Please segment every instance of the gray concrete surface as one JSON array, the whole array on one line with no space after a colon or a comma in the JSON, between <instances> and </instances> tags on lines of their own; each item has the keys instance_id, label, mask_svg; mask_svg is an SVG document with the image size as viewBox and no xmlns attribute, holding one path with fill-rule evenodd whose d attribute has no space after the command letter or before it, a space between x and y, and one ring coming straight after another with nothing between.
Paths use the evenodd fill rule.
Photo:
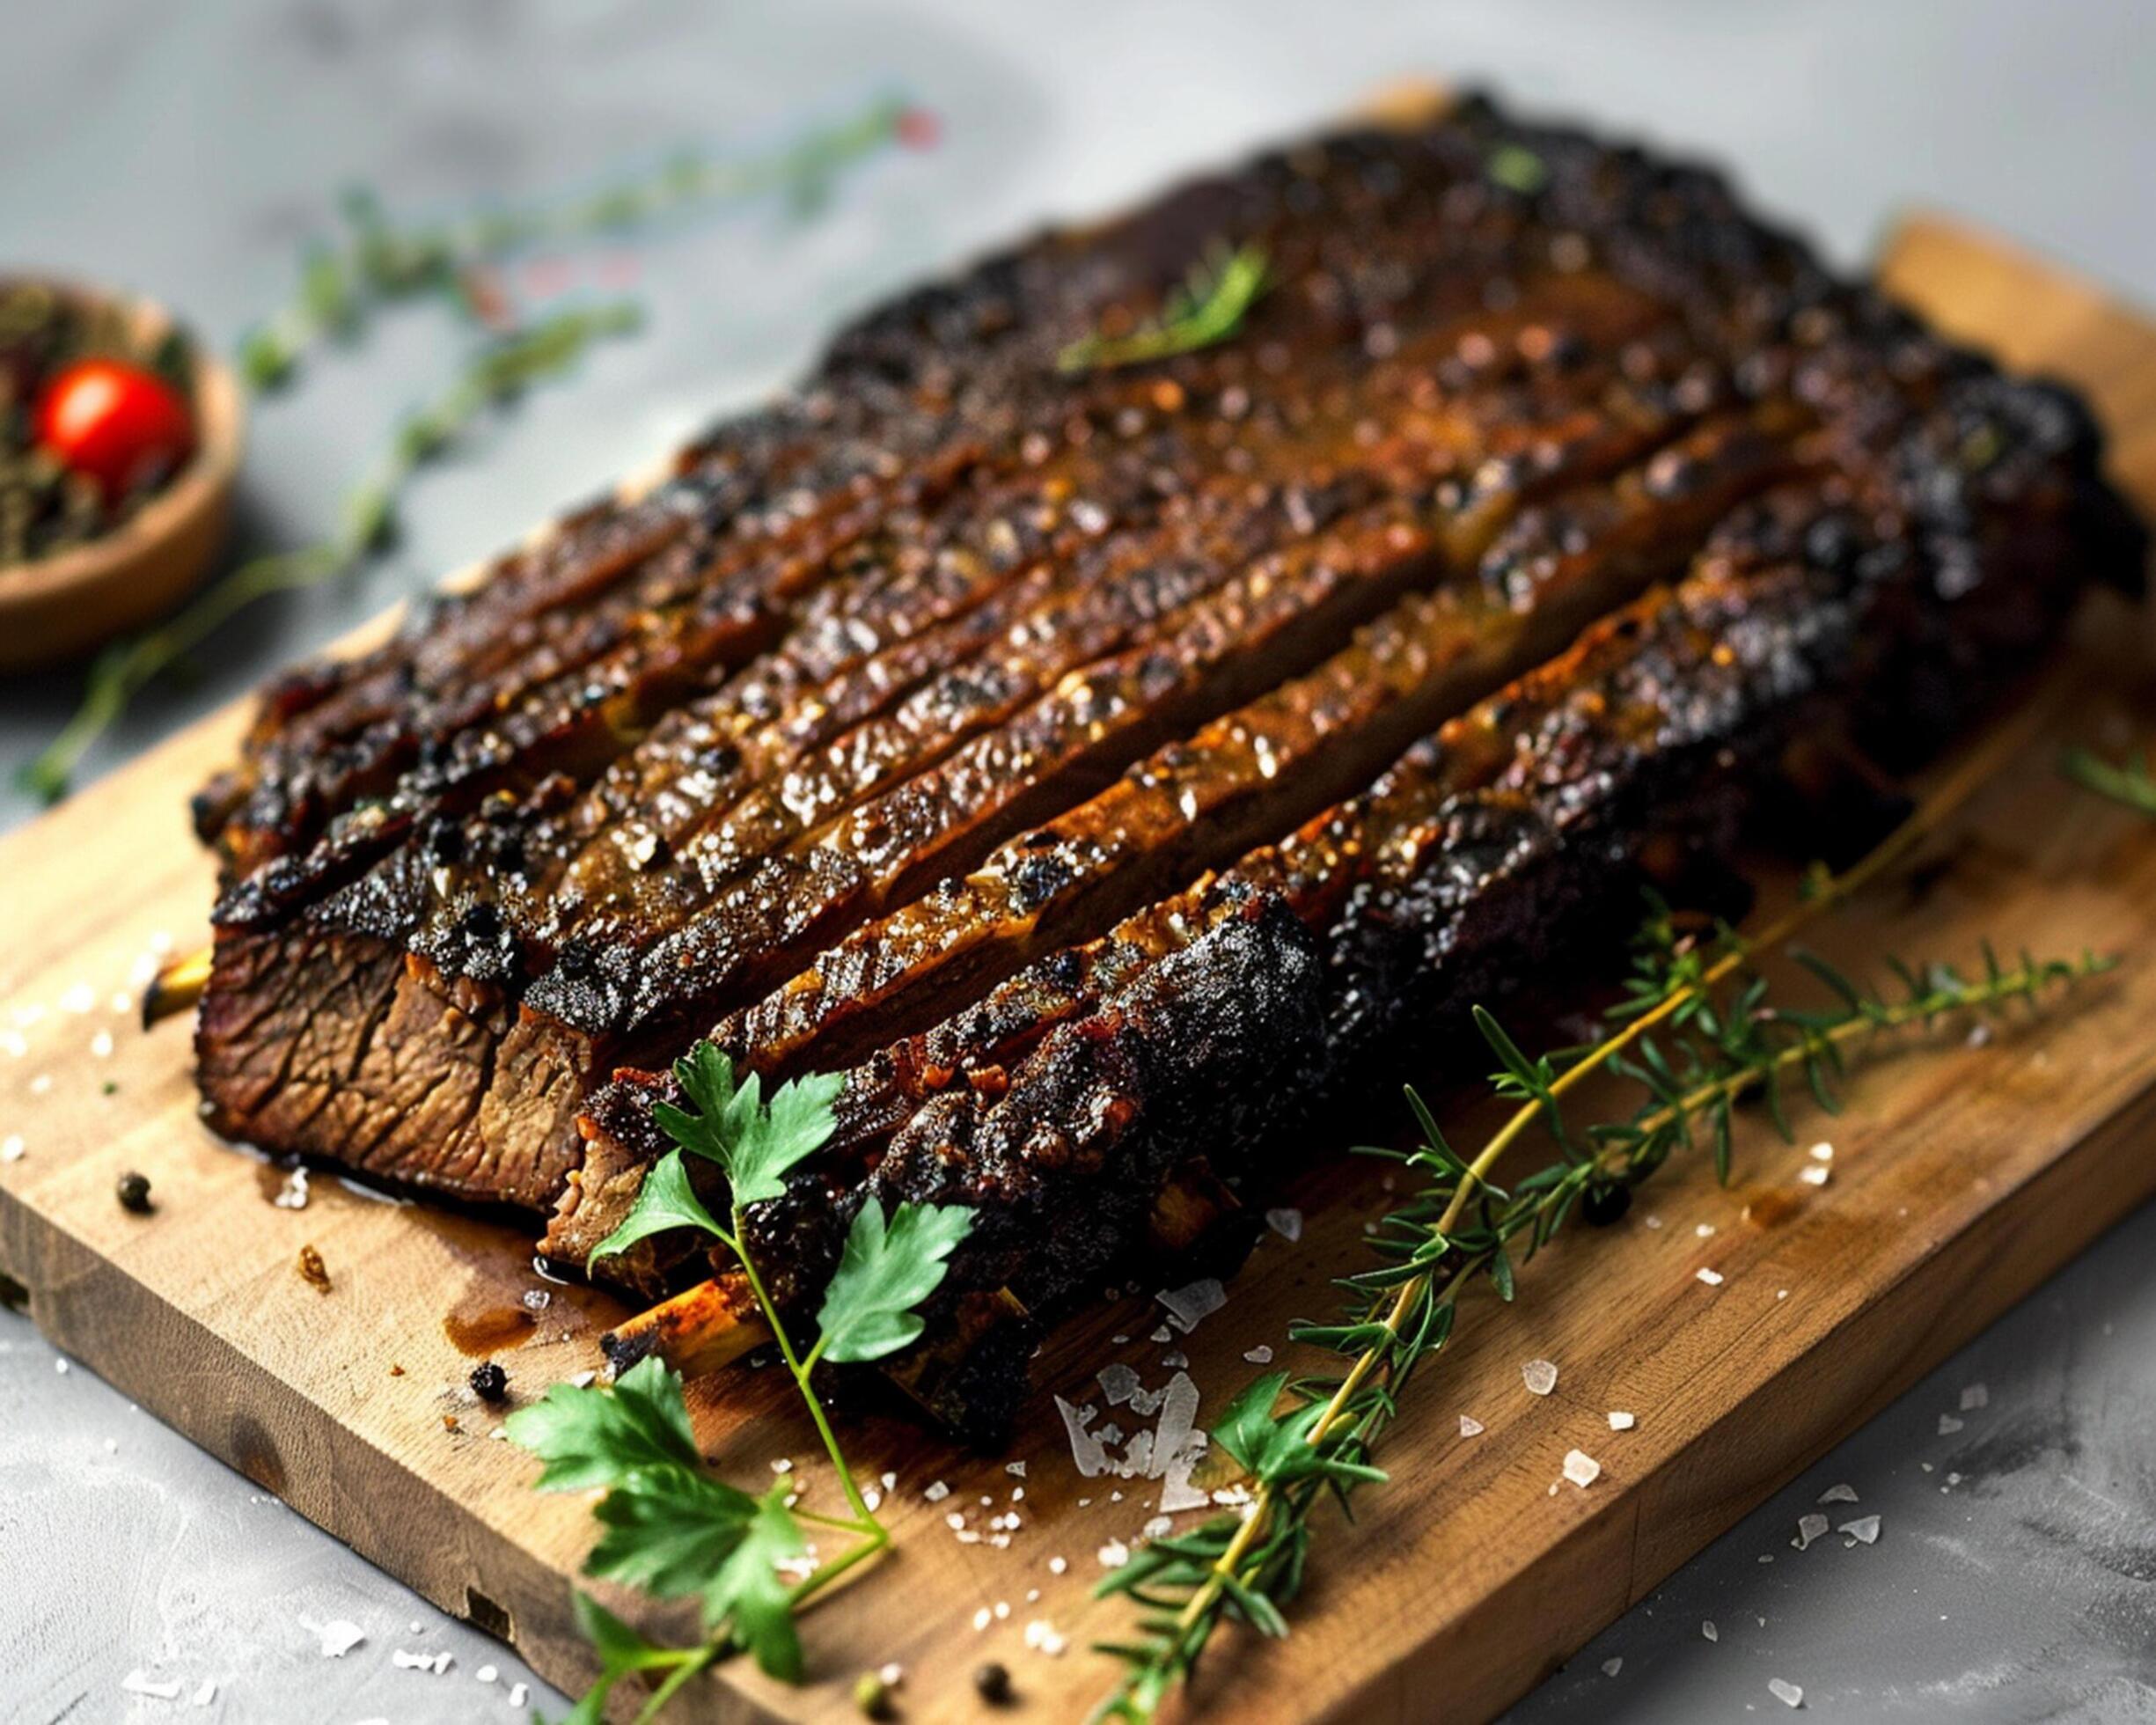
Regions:
<instances>
[{"instance_id":1,"label":"gray concrete surface","mask_svg":"<svg viewBox=\"0 0 2156 1725\"><path fill-rule=\"evenodd\" d=\"M224 638L194 684L146 699L91 764L101 771L297 655L784 378L842 311L1044 217L1111 206L1172 172L1335 112L1377 82L1413 70L1486 81L1538 108L1576 112L1732 163L1756 197L1856 259L1896 206L1922 201L1979 215L2117 283L2156 295L2154 20L2130 3L1493 0L1446 5L861 4L781 8L301 0L150 8L118 0L11 9L0 63L0 259L142 286L224 341L287 290L293 251L342 184L364 180L405 212L590 181L691 141L766 138L898 82L948 116L943 149L865 170L812 226L761 211L698 221L640 250L648 333L596 357L576 385L533 398L416 489L400 554L348 582L267 609ZM1769 1678L1800 1685L1807 1710L1851 1719L2156 1720L2156 1215L2141 1215L1677 1575L1516 1711L1520 1721L1720 1720L1778 1708ZM8 1316L0 1317L0 1720L455 1721L510 1716L508 1685L530 1673L136 1410ZM244 488L248 540L284 544L321 531L374 437L443 374L460 334L419 308L397 314L259 415ZM0 764L27 757L67 713L70 678L0 684ZM1797 1516L1840 1481L1883 1519L1876 1545L1789 1547ZM368 1636L341 1660L322 1658L312 1624L345 1618ZM451 1653L443 1677L397 1668L395 1649ZM175 1702L125 1694L130 1672L184 1685ZM12 788L0 793L0 825L33 812Z\"/></svg>"}]
</instances>

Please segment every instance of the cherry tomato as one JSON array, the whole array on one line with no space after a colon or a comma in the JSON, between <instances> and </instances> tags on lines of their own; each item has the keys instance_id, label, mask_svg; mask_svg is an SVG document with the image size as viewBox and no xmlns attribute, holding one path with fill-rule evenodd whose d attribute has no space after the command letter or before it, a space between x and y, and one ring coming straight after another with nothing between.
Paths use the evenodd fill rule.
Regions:
<instances>
[{"instance_id":1,"label":"cherry tomato","mask_svg":"<svg viewBox=\"0 0 2156 1725\"><path fill-rule=\"evenodd\" d=\"M158 470L176 466L194 448L194 429L187 405L169 385L148 371L117 361L92 360L72 364L55 378L38 403L35 418L36 436L71 469L95 478L110 501Z\"/></svg>"}]
</instances>

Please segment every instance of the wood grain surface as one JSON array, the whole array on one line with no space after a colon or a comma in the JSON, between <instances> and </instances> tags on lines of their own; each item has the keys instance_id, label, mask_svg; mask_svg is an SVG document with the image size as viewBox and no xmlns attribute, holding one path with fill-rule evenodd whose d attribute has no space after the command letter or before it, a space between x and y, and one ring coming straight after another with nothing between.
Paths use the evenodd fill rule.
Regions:
<instances>
[{"instance_id":1,"label":"wood grain surface","mask_svg":"<svg viewBox=\"0 0 2156 1725\"><path fill-rule=\"evenodd\" d=\"M1756 1122L1742 1131L1732 1187L1694 1162L1672 1166L1618 1226L1566 1237L1523 1273L1514 1309L1471 1296L1455 1346L1418 1380L1355 1525L1323 1516L1309 1582L1285 1644L1229 1637L1202 1672L1194 1712L1236 1720L1478 1719L1517 1696L1716 1534L2156 1190L2156 834L2132 815L2064 785L2053 766L2061 737L2116 746L2156 730L2138 619L2100 598L2041 682L2049 722L1934 847L1922 891L1885 885L1831 921L1815 943L1863 975L1888 951L1972 963L1984 935L2043 954L2116 951L2127 962L2043 1019L1972 1042L1958 1030L1855 1075L1844 1116L1800 1120L1800 1134L1834 1147L1827 1185L1799 1181L1811 1158ZM591 1530L583 1501L532 1493L532 1467L462 1384L476 1353L502 1360L520 1398L598 1363L597 1336L620 1312L605 1296L540 1281L518 1228L383 1201L317 1171L304 1208L275 1204L286 1175L212 1138L196 1121L184 1022L137 1031L129 997L155 951L202 942L213 871L186 831L184 796L231 750L244 716L234 710L183 733L0 847L0 1265L56 1344L440 1605L510 1639L538 1670L575 1689L590 1669L568 1614L569 1589ZM863 1414L848 1441L869 1472L891 1472L895 1552L810 1614L807 1686L791 1691L730 1665L698 1697L709 1718L847 1717L855 1676L895 1660L905 1718L973 1717L972 1670L988 1658L1011 1667L1021 1718L1078 1718L1113 1676L1086 1642L1125 1627L1127 1607L1089 1599L1104 1545L1140 1537L1159 1483L1077 1476L1054 1405L1044 1395L1006 1456L967 1457L894 1417ZM1923 220L1903 229L1883 263L1888 284L1957 334L2086 385L2116 426L2117 472L2145 505L2156 503L2156 334L2088 289L1955 225ZM1289 1200L1309 1215L1299 1243L1269 1234L1220 1313L1163 1344L1146 1292L1103 1301L1058 1335L1038 1367L1043 1389L1098 1404L1097 1369L1122 1360L1157 1389L1182 1351L1211 1418L1250 1373L1245 1350L1286 1344L1289 1318L1330 1310L1329 1277L1362 1265L1362 1227L1387 1201L1378 1165L1324 1158ZM692 1386L700 1435L715 1465L751 1485L791 1457L811 1508L837 1502L808 1427L774 1375L737 1368ZM152 1180L155 1213L122 1211L114 1186L131 1169ZM1528 1395L1520 1366L1539 1357L1560 1367L1553 1395ZM1575 1446L1603 1467L1585 1490L1558 1477ZM322 1292L296 1267L311 1244L330 1278ZM1027 1644L1035 1621L1068 1644L1059 1655Z\"/></svg>"}]
</instances>

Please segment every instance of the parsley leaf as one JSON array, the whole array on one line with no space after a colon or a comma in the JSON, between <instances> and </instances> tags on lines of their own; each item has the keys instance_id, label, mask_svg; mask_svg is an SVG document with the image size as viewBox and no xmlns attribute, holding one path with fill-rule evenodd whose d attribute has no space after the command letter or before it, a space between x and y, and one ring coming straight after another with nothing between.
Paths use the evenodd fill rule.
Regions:
<instances>
[{"instance_id":1,"label":"parsley leaf","mask_svg":"<svg viewBox=\"0 0 2156 1725\"><path fill-rule=\"evenodd\" d=\"M609 1492L592 1511L606 1530L586 1559L585 1573L642 1589L661 1598L701 1594L711 1575L737 1547L756 1509L756 1499L708 1474L673 1466L641 1471Z\"/></svg>"},{"instance_id":2,"label":"parsley leaf","mask_svg":"<svg viewBox=\"0 0 2156 1725\"><path fill-rule=\"evenodd\" d=\"M604 1725L605 1706L616 1681L637 1671L678 1668L696 1655L696 1650L667 1648L652 1643L582 1590L573 1592L573 1608L578 1625L601 1659L601 1675L561 1725ZM534 1712L533 1718L544 1725L542 1716Z\"/></svg>"},{"instance_id":3,"label":"parsley leaf","mask_svg":"<svg viewBox=\"0 0 2156 1725\"><path fill-rule=\"evenodd\" d=\"M573 1593L573 1608L578 1625L600 1656L604 1671L612 1676L638 1670L658 1669L683 1663L684 1652L654 1644L580 1589Z\"/></svg>"},{"instance_id":4,"label":"parsley leaf","mask_svg":"<svg viewBox=\"0 0 2156 1725\"><path fill-rule=\"evenodd\" d=\"M655 1105L654 1119L680 1149L716 1163L726 1171L736 1208L784 1194L783 1175L828 1141L834 1125L831 1105L844 1085L842 1075L810 1075L781 1086L764 1105L759 1075L752 1072L737 1084L731 1060L714 1044L701 1040L672 1069L686 1095L697 1107L694 1114L664 1102Z\"/></svg>"},{"instance_id":5,"label":"parsley leaf","mask_svg":"<svg viewBox=\"0 0 2156 1725\"><path fill-rule=\"evenodd\" d=\"M799 1682L803 1670L802 1650L793 1615L792 1589L776 1571L777 1561L799 1555L805 1548L805 1539L786 1501L791 1486L782 1479L753 1503L753 1511L732 1552L703 1589L707 1623L728 1622L735 1641L750 1652L765 1673L787 1682Z\"/></svg>"},{"instance_id":6,"label":"parsley leaf","mask_svg":"<svg viewBox=\"0 0 2156 1725\"><path fill-rule=\"evenodd\" d=\"M543 1400L514 1413L505 1423L512 1440L539 1455L546 1465L539 1483L544 1489L609 1488L592 1511L605 1530L584 1563L585 1574L638 1588L657 1597L700 1597L708 1630L724 1626L767 1673L791 1681L801 1676L801 1650L792 1619L792 1591L774 1565L804 1550L805 1541L786 1501L792 1482L783 1480L759 1499L706 1472L691 1433L680 1378L653 1357L631 1369L611 1391L554 1384ZM598 1605L579 1595L578 1619L601 1653L600 1707L614 1678L632 1670L680 1664L696 1651L656 1648ZM601 1715L595 1710L571 1715L572 1725Z\"/></svg>"},{"instance_id":7,"label":"parsley leaf","mask_svg":"<svg viewBox=\"0 0 2156 1725\"><path fill-rule=\"evenodd\" d=\"M510 1439L539 1457L545 1465L537 1485L543 1490L577 1490L620 1485L642 1469L669 1467L695 1469L701 1461L688 1420L679 1378L656 1356L640 1362L607 1390L554 1384L544 1398L512 1413L503 1423Z\"/></svg>"},{"instance_id":8,"label":"parsley leaf","mask_svg":"<svg viewBox=\"0 0 2156 1725\"><path fill-rule=\"evenodd\" d=\"M964 1207L900 1204L887 1224L880 1203L870 1198L856 1214L818 1318L822 1335L818 1348L822 1357L840 1362L876 1361L904 1347L921 1333L925 1323L913 1310L941 1284L947 1272L947 1258L974 1224L973 1212Z\"/></svg>"},{"instance_id":9,"label":"parsley leaf","mask_svg":"<svg viewBox=\"0 0 2156 1725\"><path fill-rule=\"evenodd\" d=\"M807 1075L781 1086L773 1095L764 1114L753 1165L737 1150L735 1198L739 1205L780 1196L785 1192L781 1176L823 1146L836 1128L832 1104L845 1085L843 1075Z\"/></svg>"},{"instance_id":10,"label":"parsley leaf","mask_svg":"<svg viewBox=\"0 0 2156 1725\"><path fill-rule=\"evenodd\" d=\"M686 1226L723 1237L725 1232L694 1193L680 1149L664 1155L649 1171L639 1188L632 1209L621 1224L588 1254L588 1263L621 1252L652 1234Z\"/></svg>"}]
</instances>

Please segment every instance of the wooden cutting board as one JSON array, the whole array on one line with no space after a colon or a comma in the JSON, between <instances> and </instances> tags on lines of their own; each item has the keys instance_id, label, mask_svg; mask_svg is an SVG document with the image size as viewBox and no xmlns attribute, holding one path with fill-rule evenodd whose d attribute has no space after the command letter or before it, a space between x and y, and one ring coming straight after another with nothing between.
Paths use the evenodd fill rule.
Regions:
<instances>
[{"instance_id":1,"label":"wooden cutting board","mask_svg":"<svg viewBox=\"0 0 2156 1725\"><path fill-rule=\"evenodd\" d=\"M1971 1046L1956 1034L1858 1075L1844 1116L1799 1127L1834 1148L1825 1186L1798 1180L1812 1158L1756 1125L1742 1133L1732 1189L1695 1163L1671 1167L1618 1226L1564 1238L1522 1274L1515 1309L1470 1296L1456 1346L1415 1382L1356 1525L1324 1515L1309 1585L1286 1643L1232 1642L1209 1661L1196 1698L1208 1717L1475 1719L1507 1703L1800 1468L2156 1190L2156 827L2061 782L2052 765L2061 737L2114 748L2156 731L2138 617L2101 599L2046 679L2056 716L1939 843L1922 893L1890 885L1834 920L1815 943L1864 975L1884 951L1972 963L1984 935L2043 954L2118 951L2121 970L2040 1021ZM573 1691L590 1670L568 1602L591 1527L582 1501L531 1492L532 1465L461 1385L475 1353L502 1360L519 1396L598 1363L597 1337L620 1312L605 1296L541 1281L519 1230L384 1202L318 1171L304 1208L275 1204L285 1176L216 1141L195 1120L185 1024L136 1030L132 998L150 954L202 943L212 871L185 829L185 794L231 750L244 716L235 709L192 728L0 847L0 1138L19 1134L20 1156L0 1159L0 1264L56 1344L439 1605L510 1640L537 1669ZM1045 1394L1007 1456L969 1457L898 1419L868 1418L848 1437L869 1472L891 1472L896 1554L811 1613L807 1686L788 1691L737 1663L702 1692L708 1717L844 1717L857 1674L896 1660L905 1717L941 1721L974 1713L970 1672L991 1657L1012 1668L1022 1717L1080 1717L1114 1675L1086 1643L1124 1629L1127 1607L1089 1599L1105 1545L1134 1541L1155 1511L1157 1481L1079 1478L1056 1410ZM1959 334L2083 384L2116 428L2118 474L2156 505L2156 333L2086 288L1957 226L1926 219L1904 227L1884 263L1888 284ZM1103 1302L1059 1335L1039 1365L1043 1389L1099 1405L1098 1369L1121 1360L1157 1389L1184 1352L1211 1418L1250 1372L1245 1350L1285 1343L1290 1318L1331 1311L1328 1277L1362 1266L1362 1225L1386 1203L1377 1164L1336 1163L1289 1196L1309 1214L1300 1242L1269 1235L1222 1310L1188 1337L1151 1340L1164 1314L1143 1295ZM789 1457L813 1506L836 1502L807 1425L773 1375L737 1369L693 1386L700 1438L725 1473L751 1484ZM114 1188L128 1169L152 1179L156 1214L124 1213ZM1553 1396L1527 1395L1519 1369L1536 1357L1560 1366ZM1558 1482L1574 1446L1602 1464L1590 1488ZM308 1244L329 1273L325 1293L296 1271ZM1027 1643L1036 1620L1068 1642L1059 1657ZM1634 1412L1636 1429L1611 1432L1608 1410Z\"/></svg>"}]
</instances>

